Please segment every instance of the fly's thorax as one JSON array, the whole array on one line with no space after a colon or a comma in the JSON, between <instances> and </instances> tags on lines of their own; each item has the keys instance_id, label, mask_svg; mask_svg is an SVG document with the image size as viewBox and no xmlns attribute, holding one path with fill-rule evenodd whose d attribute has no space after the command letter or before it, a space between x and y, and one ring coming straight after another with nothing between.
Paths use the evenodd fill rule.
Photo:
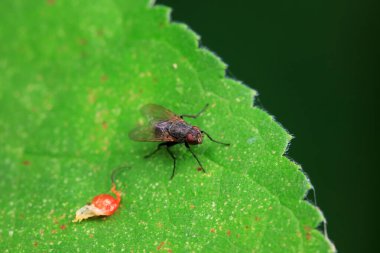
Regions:
<instances>
[{"instance_id":1,"label":"fly's thorax","mask_svg":"<svg viewBox=\"0 0 380 253\"><path fill-rule=\"evenodd\" d=\"M180 141L185 141L186 139L186 137L189 131L191 131L192 128L193 127L184 121L174 121L170 126L168 129L169 134Z\"/></svg>"}]
</instances>

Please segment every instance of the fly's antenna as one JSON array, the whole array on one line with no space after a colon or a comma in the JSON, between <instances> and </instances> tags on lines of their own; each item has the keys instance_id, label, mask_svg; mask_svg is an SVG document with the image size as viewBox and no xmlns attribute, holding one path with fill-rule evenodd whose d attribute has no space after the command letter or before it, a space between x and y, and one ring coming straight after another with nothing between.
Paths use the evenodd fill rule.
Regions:
<instances>
[{"instance_id":1,"label":"fly's antenna","mask_svg":"<svg viewBox=\"0 0 380 253\"><path fill-rule=\"evenodd\" d=\"M122 170L128 168L130 168L130 166L124 165L125 166L120 166L114 169L111 174L111 178L110 176L112 184L115 184L115 178L116 174L120 172Z\"/></svg>"}]
</instances>

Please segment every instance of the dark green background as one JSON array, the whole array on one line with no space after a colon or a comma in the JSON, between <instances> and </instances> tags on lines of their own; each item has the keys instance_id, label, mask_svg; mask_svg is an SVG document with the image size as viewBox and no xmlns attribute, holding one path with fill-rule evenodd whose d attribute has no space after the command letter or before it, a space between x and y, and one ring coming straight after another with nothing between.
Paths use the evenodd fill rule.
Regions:
<instances>
[{"instance_id":1,"label":"dark green background","mask_svg":"<svg viewBox=\"0 0 380 253\"><path fill-rule=\"evenodd\" d=\"M201 36L202 44L216 53L229 65L230 75L246 83L259 92L259 105L276 117L278 121L296 137L292 142L288 155L302 165L316 189L318 203L328 220L328 228L329 236L340 252L376 252L374 246L378 233L377 201L378 163L378 123L379 111L378 99L380 44L378 37L380 20L376 1L306 1L200 0L162 0L157 3L167 5L173 8L173 19L187 24Z\"/></svg>"}]
</instances>

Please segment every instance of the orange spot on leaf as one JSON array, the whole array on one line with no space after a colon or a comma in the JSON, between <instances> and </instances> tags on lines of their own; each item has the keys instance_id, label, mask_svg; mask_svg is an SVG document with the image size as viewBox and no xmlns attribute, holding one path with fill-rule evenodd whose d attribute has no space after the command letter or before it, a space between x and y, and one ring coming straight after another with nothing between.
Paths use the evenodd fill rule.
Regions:
<instances>
[{"instance_id":1,"label":"orange spot on leaf","mask_svg":"<svg viewBox=\"0 0 380 253\"><path fill-rule=\"evenodd\" d=\"M79 44L79 45L83 46L87 44L87 40L83 38L81 38L81 40L80 38L78 42Z\"/></svg>"},{"instance_id":2,"label":"orange spot on leaf","mask_svg":"<svg viewBox=\"0 0 380 253\"><path fill-rule=\"evenodd\" d=\"M65 230L67 228L65 224L61 225L60 228L61 230Z\"/></svg>"},{"instance_id":3,"label":"orange spot on leaf","mask_svg":"<svg viewBox=\"0 0 380 253\"><path fill-rule=\"evenodd\" d=\"M226 232L227 236L231 236L231 231L229 230L227 230L227 234Z\"/></svg>"},{"instance_id":4,"label":"orange spot on leaf","mask_svg":"<svg viewBox=\"0 0 380 253\"><path fill-rule=\"evenodd\" d=\"M216 232L215 228L211 228L210 231L211 233L215 233Z\"/></svg>"},{"instance_id":5,"label":"orange spot on leaf","mask_svg":"<svg viewBox=\"0 0 380 253\"><path fill-rule=\"evenodd\" d=\"M102 75L100 79L102 83L106 82L108 80L108 76L106 75Z\"/></svg>"},{"instance_id":6,"label":"orange spot on leaf","mask_svg":"<svg viewBox=\"0 0 380 253\"><path fill-rule=\"evenodd\" d=\"M162 250L160 249L164 246L165 242L161 242L157 247L157 250Z\"/></svg>"},{"instance_id":7,"label":"orange spot on leaf","mask_svg":"<svg viewBox=\"0 0 380 253\"><path fill-rule=\"evenodd\" d=\"M32 163L30 161L26 160L25 159L22 163L24 166L28 166Z\"/></svg>"},{"instance_id":8,"label":"orange spot on leaf","mask_svg":"<svg viewBox=\"0 0 380 253\"><path fill-rule=\"evenodd\" d=\"M105 131L106 130L108 129L108 125L107 122L103 121L102 123L102 127Z\"/></svg>"},{"instance_id":9,"label":"orange spot on leaf","mask_svg":"<svg viewBox=\"0 0 380 253\"><path fill-rule=\"evenodd\" d=\"M304 229L306 233L306 239L309 240L312 238L311 232L312 230L312 228L308 226L304 226Z\"/></svg>"}]
</instances>

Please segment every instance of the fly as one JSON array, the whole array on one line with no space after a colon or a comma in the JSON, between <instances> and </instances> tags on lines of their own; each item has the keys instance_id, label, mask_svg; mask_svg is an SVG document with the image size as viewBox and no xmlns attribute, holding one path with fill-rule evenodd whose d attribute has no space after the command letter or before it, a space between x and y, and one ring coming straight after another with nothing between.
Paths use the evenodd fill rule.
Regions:
<instances>
[{"instance_id":1,"label":"fly","mask_svg":"<svg viewBox=\"0 0 380 253\"><path fill-rule=\"evenodd\" d=\"M141 113L148 118L149 122L147 125L137 127L128 134L131 140L145 142L161 142L153 152L145 156L144 158L149 158L163 147L167 147L165 148L173 160L173 170L170 180L174 177L176 166L176 158L170 148L178 144L184 144L187 149L195 159L204 173L206 171L198 158L189 145L197 145L202 144L204 135L205 135L212 141L219 144L229 146L230 144L218 141L214 139L206 132L202 130L197 126L193 126L185 121L184 118L197 118L207 109L208 105L207 103L201 111L194 115L190 115L186 114L178 115L164 107L156 104L147 104L141 108Z\"/></svg>"}]
</instances>

